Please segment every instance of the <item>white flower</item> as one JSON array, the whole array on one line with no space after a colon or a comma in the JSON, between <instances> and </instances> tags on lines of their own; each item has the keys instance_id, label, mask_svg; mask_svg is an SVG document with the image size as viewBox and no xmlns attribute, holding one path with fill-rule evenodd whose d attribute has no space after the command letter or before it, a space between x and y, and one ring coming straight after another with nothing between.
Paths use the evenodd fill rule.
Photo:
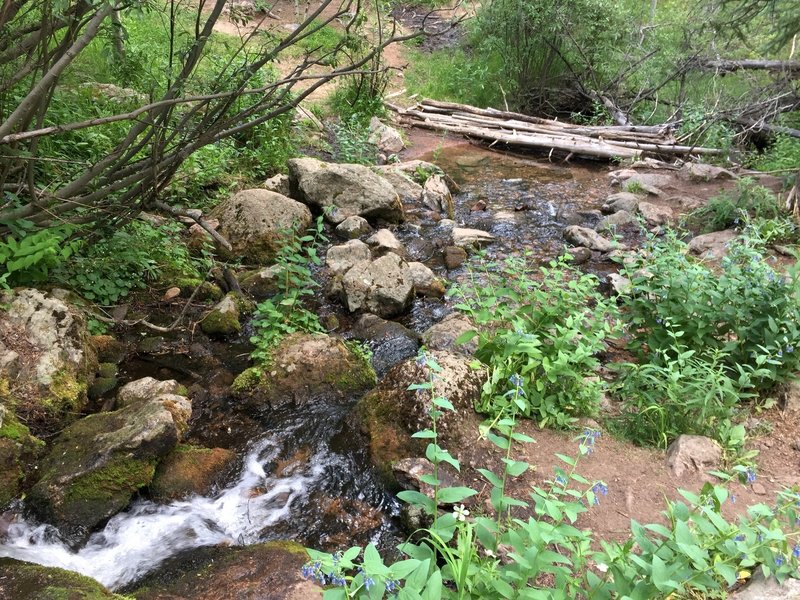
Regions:
<instances>
[{"instance_id":1,"label":"white flower","mask_svg":"<svg viewBox=\"0 0 800 600\"><path fill-rule=\"evenodd\" d=\"M470 511L466 510L464 505L463 504L454 507L453 514L457 521L466 521L467 516L470 514Z\"/></svg>"}]
</instances>

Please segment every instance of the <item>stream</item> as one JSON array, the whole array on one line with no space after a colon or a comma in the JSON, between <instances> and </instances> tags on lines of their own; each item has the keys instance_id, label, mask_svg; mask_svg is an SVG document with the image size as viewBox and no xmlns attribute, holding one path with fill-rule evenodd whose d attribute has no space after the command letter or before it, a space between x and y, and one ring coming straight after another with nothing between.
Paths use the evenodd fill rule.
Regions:
<instances>
[{"instance_id":1,"label":"stream","mask_svg":"<svg viewBox=\"0 0 800 600\"><path fill-rule=\"evenodd\" d=\"M212 495L159 505L141 497L79 545L62 538L53 526L24 520L19 511L0 544L0 556L65 568L93 577L112 590L127 588L171 558L196 548L215 545L243 545L284 538L319 547L372 541L385 548L392 547L398 536L398 501L383 488L364 451L356 442L359 436L347 419L350 405L286 410L266 415L234 415L221 427L210 426L211 413L229 410L230 401L221 385L214 386L206 366L189 355L176 358L180 367L158 366L149 359L122 366L126 381L147 375L160 379L174 378L187 385L201 387L208 396L195 403L190 439L237 450L240 467L224 488ZM604 174L591 166L561 167L491 152L465 145L444 148L435 160L463 189L456 197L456 222L493 233L499 240L488 249L494 258L531 250L544 260L556 256L564 245L560 235L565 225L587 222L580 211L600 205L591 195ZM432 244L442 235L434 222L400 225L396 234L408 247L412 260L424 260L441 277L457 279L465 273L464 267L447 273ZM418 299L409 313L398 320L419 333L451 311L446 301ZM248 349L246 333L226 350L211 344L220 364L233 375L244 368ZM354 319L322 300L321 311L340 315L343 335ZM351 521L328 509L333 501L344 504L354 516ZM358 520L370 524L361 532ZM477 203L485 203L485 209L475 209Z\"/></svg>"}]
</instances>

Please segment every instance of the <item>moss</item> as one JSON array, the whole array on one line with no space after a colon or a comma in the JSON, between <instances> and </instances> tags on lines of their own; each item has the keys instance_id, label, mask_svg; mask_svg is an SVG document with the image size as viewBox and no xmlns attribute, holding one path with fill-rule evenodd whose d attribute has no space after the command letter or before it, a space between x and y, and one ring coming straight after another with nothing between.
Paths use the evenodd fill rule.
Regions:
<instances>
[{"instance_id":1,"label":"moss","mask_svg":"<svg viewBox=\"0 0 800 600\"><path fill-rule=\"evenodd\" d=\"M103 378L112 378L117 376L118 370L117 365L112 362L104 362L99 364L98 371L98 375Z\"/></svg>"},{"instance_id":2,"label":"moss","mask_svg":"<svg viewBox=\"0 0 800 600\"><path fill-rule=\"evenodd\" d=\"M250 367L238 375L232 384L231 388L234 393L241 394L251 394L266 384L266 379L261 367Z\"/></svg>"},{"instance_id":3,"label":"moss","mask_svg":"<svg viewBox=\"0 0 800 600\"><path fill-rule=\"evenodd\" d=\"M115 388L118 382L117 377L97 377L88 388L88 397L92 400L96 400Z\"/></svg>"},{"instance_id":4,"label":"moss","mask_svg":"<svg viewBox=\"0 0 800 600\"><path fill-rule=\"evenodd\" d=\"M240 313L238 297L238 294L229 294L220 304L209 312L204 319L200 322L200 326L203 332L209 335L214 335L227 336L237 334L241 331L241 324L239 320ZM232 301L233 305L227 300L229 297ZM220 310L220 306L224 306L224 310Z\"/></svg>"},{"instance_id":5,"label":"moss","mask_svg":"<svg viewBox=\"0 0 800 600\"><path fill-rule=\"evenodd\" d=\"M174 285L181 289L181 297L189 298L195 289L199 287L194 297L197 301L218 301L222 299L224 294L220 287L213 283L202 280L198 278L188 278L185 277L175 280Z\"/></svg>"},{"instance_id":6,"label":"moss","mask_svg":"<svg viewBox=\"0 0 800 600\"><path fill-rule=\"evenodd\" d=\"M0 577L3 581L3 591L9 593L8 597L17 600L123 600L125 597L113 593L109 591L96 581L86 576L63 569L32 564L4 557L0 562Z\"/></svg>"},{"instance_id":7,"label":"moss","mask_svg":"<svg viewBox=\"0 0 800 600\"><path fill-rule=\"evenodd\" d=\"M256 309L256 303L242 294L232 292L228 295L230 295L234 301L241 315L245 315L253 313Z\"/></svg>"},{"instance_id":8,"label":"moss","mask_svg":"<svg viewBox=\"0 0 800 600\"><path fill-rule=\"evenodd\" d=\"M110 363L119 364L125 359L128 353L128 348L126 344L119 341L110 335L95 335L90 337L90 343L94 350L100 363Z\"/></svg>"},{"instance_id":9,"label":"moss","mask_svg":"<svg viewBox=\"0 0 800 600\"><path fill-rule=\"evenodd\" d=\"M74 375L62 369L53 376L50 387L51 397L47 398L42 401L43 406L53 413L56 414L79 413L84 407L87 396L88 385L84 382L79 382Z\"/></svg>"}]
</instances>

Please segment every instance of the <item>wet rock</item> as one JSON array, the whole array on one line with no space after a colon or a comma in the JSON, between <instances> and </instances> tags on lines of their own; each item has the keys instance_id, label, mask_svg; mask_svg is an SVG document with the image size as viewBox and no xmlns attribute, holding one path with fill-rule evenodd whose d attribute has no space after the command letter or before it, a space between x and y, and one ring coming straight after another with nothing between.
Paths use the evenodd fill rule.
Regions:
<instances>
[{"instance_id":1,"label":"wet rock","mask_svg":"<svg viewBox=\"0 0 800 600\"><path fill-rule=\"evenodd\" d=\"M766 579L760 569L754 569L754 573L751 579L741 588L727 597L731 600L800 600L800 580L789 578L785 579L782 583L778 583L774 578Z\"/></svg>"},{"instance_id":2,"label":"wet rock","mask_svg":"<svg viewBox=\"0 0 800 600\"><path fill-rule=\"evenodd\" d=\"M355 339L365 342L372 351L372 365L378 377L382 377L391 367L408 358L416 356L420 342L419 335L399 323L386 320L371 314L363 314L352 328L352 334Z\"/></svg>"},{"instance_id":3,"label":"wet rock","mask_svg":"<svg viewBox=\"0 0 800 600\"><path fill-rule=\"evenodd\" d=\"M378 386L360 400L354 411L353 417L368 437L370 458L391 486L397 484L391 469L392 463L403 458L424 456L426 441L410 437L413 433L431 427L429 412L431 405L431 393L426 390L407 390L410 385L429 381L430 375L426 366L419 364L414 358L394 366L386 375ZM430 351L429 356L435 360L441 368L434 382L434 395L446 397L455 407L455 411L447 411L436 421L440 446L455 450L473 434L475 414L473 404L480 396L485 373L470 366L470 358L447 351Z\"/></svg>"},{"instance_id":4,"label":"wet rock","mask_svg":"<svg viewBox=\"0 0 800 600\"><path fill-rule=\"evenodd\" d=\"M0 404L14 408L17 417L28 425L36 435L57 431L83 410L87 401L87 389L96 371L97 363L83 315L64 300L66 293L61 290L46 293L33 289L19 289L0 293L0 362Z\"/></svg>"},{"instance_id":5,"label":"wet rock","mask_svg":"<svg viewBox=\"0 0 800 600\"><path fill-rule=\"evenodd\" d=\"M350 312L365 311L387 318L402 314L410 305L414 296L413 280L407 263L399 256L393 253L389 253L371 262L363 261L356 264L345 273L341 280L342 292L342 301Z\"/></svg>"},{"instance_id":6,"label":"wet rock","mask_svg":"<svg viewBox=\"0 0 800 600\"><path fill-rule=\"evenodd\" d=\"M158 502L167 502L184 499L191 496L204 496L210 494L216 486L220 484L230 472L236 459L236 454L230 450L219 448L205 448L188 445L179 445L160 462L149 488L151 498Z\"/></svg>"},{"instance_id":7,"label":"wet rock","mask_svg":"<svg viewBox=\"0 0 800 600\"><path fill-rule=\"evenodd\" d=\"M445 286L443 281L435 275L432 270L421 262L408 262L411 277L416 293L423 296L435 297L442 298L445 294Z\"/></svg>"},{"instance_id":8,"label":"wet rock","mask_svg":"<svg viewBox=\"0 0 800 600\"><path fill-rule=\"evenodd\" d=\"M296 234L304 232L311 223L311 214L308 207L283 195L263 189L249 189L237 193L223 202L214 209L211 215L220 221L219 233L227 239L233 247L232 251L221 250L223 255L230 258L241 259L257 264L264 265L274 258L285 242L288 230Z\"/></svg>"},{"instance_id":9,"label":"wet rock","mask_svg":"<svg viewBox=\"0 0 800 600\"><path fill-rule=\"evenodd\" d=\"M604 238L595 231L587 228L574 225L567 227L564 231L564 238L570 243L575 245L602 252L609 252L615 248L615 245L610 241Z\"/></svg>"},{"instance_id":10,"label":"wet rock","mask_svg":"<svg viewBox=\"0 0 800 600\"><path fill-rule=\"evenodd\" d=\"M18 600L126 600L126 597L112 593L95 580L72 571L54 567L49 567L8 558L0 558L0 598Z\"/></svg>"},{"instance_id":11,"label":"wet rock","mask_svg":"<svg viewBox=\"0 0 800 600\"><path fill-rule=\"evenodd\" d=\"M423 344L430 350L445 350L472 356L477 349L477 337L464 344L456 345L455 341L464 333L477 330L475 324L466 316L457 312L453 312L444 317L441 321L428 328L422 335Z\"/></svg>"},{"instance_id":12,"label":"wet rock","mask_svg":"<svg viewBox=\"0 0 800 600\"><path fill-rule=\"evenodd\" d=\"M448 270L454 270L461 266L467 259L467 252L462 248L455 246L447 246L443 252L443 256L445 265Z\"/></svg>"},{"instance_id":13,"label":"wet rock","mask_svg":"<svg viewBox=\"0 0 800 600\"><path fill-rule=\"evenodd\" d=\"M576 247L570 248L567 253L572 257L569 260L569 262L575 265L583 264L589 261L592 257L592 251L588 248L577 246Z\"/></svg>"},{"instance_id":14,"label":"wet rock","mask_svg":"<svg viewBox=\"0 0 800 600\"><path fill-rule=\"evenodd\" d=\"M383 123L376 117L372 117L369 124L370 135L368 139L369 143L374 145L382 152L389 154L397 154L406 147L399 132L392 127Z\"/></svg>"},{"instance_id":15,"label":"wet rock","mask_svg":"<svg viewBox=\"0 0 800 600\"><path fill-rule=\"evenodd\" d=\"M324 496L315 500L312 506L315 514L319 514L325 523L325 531L314 546L332 552L357 544L365 545L371 541L376 531L382 524L382 515L378 510L364 502L343 497L336 497Z\"/></svg>"},{"instance_id":16,"label":"wet rock","mask_svg":"<svg viewBox=\"0 0 800 600\"><path fill-rule=\"evenodd\" d=\"M405 258L406 254L404 246L390 230L386 229L380 229L365 241L374 250L377 255L382 255L391 252Z\"/></svg>"},{"instance_id":17,"label":"wet rock","mask_svg":"<svg viewBox=\"0 0 800 600\"><path fill-rule=\"evenodd\" d=\"M722 450L718 443L708 437L695 435L684 435L679 436L672 442L667 450L666 463L674 476L680 478L687 474L701 473L711 469L718 468L722 457Z\"/></svg>"},{"instance_id":18,"label":"wet rock","mask_svg":"<svg viewBox=\"0 0 800 600\"><path fill-rule=\"evenodd\" d=\"M718 260L727 255L729 245L738 235L734 229L725 230L697 236L690 240L688 247L689 251L705 259Z\"/></svg>"},{"instance_id":19,"label":"wet rock","mask_svg":"<svg viewBox=\"0 0 800 600\"><path fill-rule=\"evenodd\" d=\"M322 600L322 590L315 584L302 578L301 567L309 559L302 545L288 541L274 541L243 547L213 547L199 548L188 554L168 562L154 573L141 582L139 589L133 591L133 595L140 600Z\"/></svg>"},{"instance_id":20,"label":"wet rock","mask_svg":"<svg viewBox=\"0 0 800 600\"><path fill-rule=\"evenodd\" d=\"M101 363L110 363L119 364L126 358L130 350L129 345L118 340L110 335L94 335L89 338L89 343L97 356L97 360Z\"/></svg>"},{"instance_id":21,"label":"wet rock","mask_svg":"<svg viewBox=\"0 0 800 600\"><path fill-rule=\"evenodd\" d=\"M455 210L451 193L443 177L437 174L433 174L424 182L422 200L423 204L432 210L446 215L452 219Z\"/></svg>"},{"instance_id":22,"label":"wet rock","mask_svg":"<svg viewBox=\"0 0 800 600\"><path fill-rule=\"evenodd\" d=\"M636 222L636 219L630 212L624 211L618 211L603 218L596 226L596 230L600 232L609 231L613 231L618 228L628 224Z\"/></svg>"},{"instance_id":23,"label":"wet rock","mask_svg":"<svg viewBox=\"0 0 800 600\"><path fill-rule=\"evenodd\" d=\"M185 431L191 411L191 402L183 396L163 391L177 388L175 382L160 383L148 378L143 382L132 382L120 392L122 408L113 412L99 413L79 420L62 431L53 441L46 456L39 464L41 477L28 494L29 504L39 516L70 534L84 533L126 507L134 493L151 482L157 462L174 448ZM154 396L143 399L139 396L147 389L155 390Z\"/></svg>"},{"instance_id":24,"label":"wet rock","mask_svg":"<svg viewBox=\"0 0 800 600\"><path fill-rule=\"evenodd\" d=\"M662 206L647 202L640 202L638 206L639 213L644 219L646 223L652 227L656 227L669 224L675 219L671 208Z\"/></svg>"},{"instance_id":25,"label":"wet rock","mask_svg":"<svg viewBox=\"0 0 800 600\"><path fill-rule=\"evenodd\" d=\"M702 163L690 163L683 164L680 175L692 182L707 182L716 180L737 179L736 175L730 171L721 167Z\"/></svg>"},{"instance_id":26,"label":"wet rock","mask_svg":"<svg viewBox=\"0 0 800 600\"><path fill-rule=\"evenodd\" d=\"M632 214L636 214L638 205L641 200L641 196L628 192L618 192L607 197L606 201L603 205L601 209L603 213L608 214L623 211Z\"/></svg>"},{"instance_id":27,"label":"wet rock","mask_svg":"<svg viewBox=\"0 0 800 600\"><path fill-rule=\"evenodd\" d=\"M312 402L343 402L374 384L375 374L364 356L357 353L339 338L323 334L304 334L298 333L285 337L272 352L272 359L266 366L247 369L237 377L231 388L237 396L255 406L277 407L288 404L302 406Z\"/></svg>"},{"instance_id":28,"label":"wet rock","mask_svg":"<svg viewBox=\"0 0 800 600\"><path fill-rule=\"evenodd\" d=\"M350 216L361 216L368 219L381 219L391 222L402 221L403 211L398 195L388 182L365 166L327 163L311 158L289 159L288 166L293 196L312 206L321 210L329 206L334 207L325 213L325 219L334 224L340 223Z\"/></svg>"},{"instance_id":29,"label":"wet rock","mask_svg":"<svg viewBox=\"0 0 800 600\"><path fill-rule=\"evenodd\" d=\"M239 283L242 290L247 294L258 300L262 300L273 296L279 292L281 287L280 275L282 271L281 267L277 265L272 265L268 267L243 273L239 278Z\"/></svg>"},{"instance_id":30,"label":"wet rock","mask_svg":"<svg viewBox=\"0 0 800 600\"><path fill-rule=\"evenodd\" d=\"M241 332L240 313L240 308L235 293L229 293L226 297L215 306L200 322L200 326L203 332L211 336L229 336L237 334Z\"/></svg>"},{"instance_id":31,"label":"wet rock","mask_svg":"<svg viewBox=\"0 0 800 600\"><path fill-rule=\"evenodd\" d=\"M488 232L478 229L462 228L454 227L452 233L454 246L463 248L478 247L491 243L495 240L495 236Z\"/></svg>"},{"instance_id":32,"label":"wet rock","mask_svg":"<svg viewBox=\"0 0 800 600\"><path fill-rule=\"evenodd\" d=\"M370 261L371 257L371 252L368 245L359 240L351 240L346 243L341 245L331 247L326 254L326 266L335 274L340 275L345 273L355 265L362 262Z\"/></svg>"},{"instance_id":33,"label":"wet rock","mask_svg":"<svg viewBox=\"0 0 800 600\"><path fill-rule=\"evenodd\" d=\"M405 173L400 170L392 168L377 168L376 166L375 170L380 175L392 186L399 197L402 204L416 205L421 201L423 193L422 186Z\"/></svg>"},{"instance_id":34,"label":"wet rock","mask_svg":"<svg viewBox=\"0 0 800 600\"><path fill-rule=\"evenodd\" d=\"M0 404L0 510L19 496L25 476L32 472L31 465L44 446L44 443L30 434L29 428L19 422L11 410Z\"/></svg>"},{"instance_id":35,"label":"wet rock","mask_svg":"<svg viewBox=\"0 0 800 600\"><path fill-rule=\"evenodd\" d=\"M356 239L371 232L372 228L369 224L367 220L359 216L351 216L342 221L335 229L336 233L341 237L347 239Z\"/></svg>"},{"instance_id":36,"label":"wet rock","mask_svg":"<svg viewBox=\"0 0 800 600\"><path fill-rule=\"evenodd\" d=\"M264 181L263 188L269 191L274 192L289 197L291 196L291 188L289 178L289 176L285 174L278 174Z\"/></svg>"}]
</instances>

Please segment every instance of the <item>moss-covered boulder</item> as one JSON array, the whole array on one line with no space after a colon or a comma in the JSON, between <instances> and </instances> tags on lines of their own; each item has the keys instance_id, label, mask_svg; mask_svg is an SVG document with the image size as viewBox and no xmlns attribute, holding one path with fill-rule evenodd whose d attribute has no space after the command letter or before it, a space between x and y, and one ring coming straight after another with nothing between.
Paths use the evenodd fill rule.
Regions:
<instances>
[{"instance_id":1,"label":"moss-covered boulder","mask_svg":"<svg viewBox=\"0 0 800 600\"><path fill-rule=\"evenodd\" d=\"M241 332L241 324L240 319L242 315L252 311L254 307L253 303L235 292L231 292L224 297L203 319L199 324L203 332L210 336L218 336L223 337L235 335Z\"/></svg>"},{"instance_id":2,"label":"moss-covered boulder","mask_svg":"<svg viewBox=\"0 0 800 600\"><path fill-rule=\"evenodd\" d=\"M298 333L286 337L272 352L270 361L264 366L253 367L240 374L233 383L233 390L239 398L261 406L276 407L291 403L302 405L317 401L330 402L345 401L373 386L376 380L375 374L366 356L339 338L323 334L310 334Z\"/></svg>"},{"instance_id":3,"label":"moss-covered boulder","mask_svg":"<svg viewBox=\"0 0 800 600\"><path fill-rule=\"evenodd\" d=\"M141 400L136 393L130 392L129 384L121 389L118 399L119 410L91 415L73 423L54 439L45 458L38 464L41 477L28 494L29 505L45 520L56 525L69 534L84 533L126 507L134 493L152 481L158 461L172 450L179 441L191 411L190 400L174 393L163 393Z\"/></svg>"},{"instance_id":4,"label":"moss-covered boulder","mask_svg":"<svg viewBox=\"0 0 800 600\"><path fill-rule=\"evenodd\" d=\"M87 402L87 389L97 368L96 355L90 344L84 316L64 300L66 294L58 290L48 293L33 289L20 289L0 294L0 304L5 309L0 312L0 403L30 427L35 435L48 434L60 429L83 410Z\"/></svg>"},{"instance_id":5,"label":"moss-covered boulder","mask_svg":"<svg viewBox=\"0 0 800 600\"><path fill-rule=\"evenodd\" d=\"M77 573L59 568L44 566L8 558L0 558L0 598L18 600L126 600L125 597L112 593L95 580Z\"/></svg>"},{"instance_id":6,"label":"moss-covered boulder","mask_svg":"<svg viewBox=\"0 0 800 600\"><path fill-rule=\"evenodd\" d=\"M282 600L317 600L322 598L322 590L315 584L302 578L301 567L309 558L301 545L291 542L276 541L245 547L220 547L200 548L168 562L140 583L138 588L128 593L138 600Z\"/></svg>"},{"instance_id":7,"label":"moss-covered boulder","mask_svg":"<svg viewBox=\"0 0 800 600\"><path fill-rule=\"evenodd\" d=\"M220 221L218 232L230 242L232 250L220 249L226 258L242 259L253 264L265 265L274 258L289 236L303 232L310 226L312 218L308 207L281 194L263 189L250 189L241 191L219 204L211 214Z\"/></svg>"},{"instance_id":8,"label":"moss-covered boulder","mask_svg":"<svg viewBox=\"0 0 800 600\"><path fill-rule=\"evenodd\" d=\"M31 435L28 427L18 421L10 411L0 405L0 512L9 503L19 496L26 473L30 471L30 465L45 444Z\"/></svg>"},{"instance_id":9,"label":"moss-covered boulder","mask_svg":"<svg viewBox=\"0 0 800 600\"><path fill-rule=\"evenodd\" d=\"M398 486L391 465L399 459L423 456L428 440L412 438L413 433L432 427L429 413L431 406L431 393L427 390L409 390L409 385L430 382L432 375L435 395L447 398L455 406L455 411L445 411L437 422L439 445L457 454L458 448L474 434L475 414L473 404L480 396L486 372L474 369L467 357L447 351L430 351L427 356L440 366L441 370L433 373L423 360L411 359L392 367L377 387L361 399L354 409L353 415L368 438L370 457L390 485Z\"/></svg>"},{"instance_id":10,"label":"moss-covered boulder","mask_svg":"<svg viewBox=\"0 0 800 600\"><path fill-rule=\"evenodd\" d=\"M206 448L189 445L179 445L159 464L154 478L149 488L151 498L156 501L165 502L182 499L195 495L208 495L231 471L236 458L235 452L220 448Z\"/></svg>"}]
</instances>

